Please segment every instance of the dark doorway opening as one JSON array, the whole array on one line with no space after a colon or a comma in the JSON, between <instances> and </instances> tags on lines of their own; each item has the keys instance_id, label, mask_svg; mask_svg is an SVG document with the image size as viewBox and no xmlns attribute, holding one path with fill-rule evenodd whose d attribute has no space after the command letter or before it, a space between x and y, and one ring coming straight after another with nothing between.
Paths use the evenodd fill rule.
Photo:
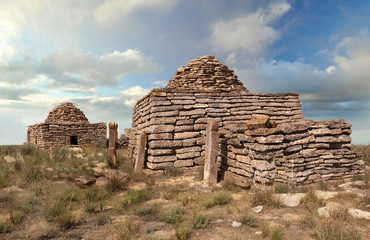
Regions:
<instances>
[{"instance_id":1,"label":"dark doorway opening","mask_svg":"<svg viewBox=\"0 0 370 240\"><path fill-rule=\"evenodd\" d=\"M70 136L70 144L73 145L78 145L77 136Z\"/></svg>"}]
</instances>

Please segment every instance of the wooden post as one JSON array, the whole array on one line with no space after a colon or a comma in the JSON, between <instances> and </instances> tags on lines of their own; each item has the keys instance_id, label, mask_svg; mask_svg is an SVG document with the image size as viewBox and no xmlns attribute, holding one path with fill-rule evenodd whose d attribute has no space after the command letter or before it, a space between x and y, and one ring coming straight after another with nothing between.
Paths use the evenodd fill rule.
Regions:
<instances>
[{"instance_id":1,"label":"wooden post","mask_svg":"<svg viewBox=\"0 0 370 240\"><path fill-rule=\"evenodd\" d=\"M115 122L109 122L109 144L107 152L107 157L108 163L112 168L116 168L117 164L116 157L116 142L118 134L117 127L118 129L118 124Z\"/></svg>"},{"instance_id":2,"label":"wooden post","mask_svg":"<svg viewBox=\"0 0 370 240\"><path fill-rule=\"evenodd\" d=\"M218 125L217 121L213 120L212 120L207 123L206 136L205 160L204 165L204 184L210 186L215 185L217 182L217 175L218 169L217 162L218 150L219 140Z\"/></svg>"},{"instance_id":3,"label":"wooden post","mask_svg":"<svg viewBox=\"0 0 370 240\"><path fill-rule=\"evenodd\" d=\"M145 158L145 150L147 142L147 136L144 132L139 135L138 144L137 157L135 163L135 168L134 168L137 172L137 170L141 170L144 166Z\"/></svg>"}]
</instances>

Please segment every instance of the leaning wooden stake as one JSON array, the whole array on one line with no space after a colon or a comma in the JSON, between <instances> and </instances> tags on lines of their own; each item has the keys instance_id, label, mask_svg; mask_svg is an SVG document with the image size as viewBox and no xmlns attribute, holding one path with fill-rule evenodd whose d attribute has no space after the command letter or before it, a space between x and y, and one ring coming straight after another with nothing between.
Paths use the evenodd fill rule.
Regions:
<instances>
[{"instance_id":1,"label":"leaning wooden stake","mask_svg":"<svg viewBox=\"0 0 370 240\"><path fill-rule=\"evenodd\" d=\"M140 134L138 141L138 148L137 157L135 162L135 166L134 168L137 172L137 170L141 170L144 166L145 158L145 150L147 142L147 136L144 132Z\"/></svg>"},{"instance_id":2,"label":"leaning wooden stake","mask_svg":"<svg viewBox=\"0 0 370 240\"><path fill-rule=\"evenodd\" d=\"M117 127L118 129L118 124L115 122L109 122L109 144L107 152L107 157L108 163L110 167L115 168L117 167L116 154L116 142L118 134Z\"/></svg>"},{"instance_id":3,"label":"leaning wooden stake","mask_svg":"<svg viewBox=\"0 0 370 240\"><path fill-rule=\"evenodd\" d=\"M217 121L213 120L212 120L207 123L206 136L205 160L204 165L204 184L210 186L215 185L217 182L217 174L218 170L217 161L218 152L219 138L218 125Z\"/></svg>"}]
</instances>

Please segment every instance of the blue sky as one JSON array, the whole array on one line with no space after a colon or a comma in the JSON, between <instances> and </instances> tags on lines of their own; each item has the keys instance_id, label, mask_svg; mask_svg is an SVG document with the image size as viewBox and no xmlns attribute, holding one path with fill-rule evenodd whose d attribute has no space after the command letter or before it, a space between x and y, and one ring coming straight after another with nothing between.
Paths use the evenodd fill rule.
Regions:
<instances>
[{"instance_id":1,"label":"blue sky","mask_svg":"<svg viewBox=\"0 0 370 240\"><path fill-rule=\"evenodd\" d=\"M64 0L57 1L45 0L0 0L0 144L22 144L25 140L27 125L44 121L49 111L62 102L72 102L83 111L91 122L101 122L118 121L120 133L131 125L132 108L137 100L154 88L164 87L177 69L198 56L212 55L235 71L239 78L251 92L299 92L305 119L324 120L342 118L352 123L352 136L354 144L370 144L370 49L370 2L365 0L360 1L322 0L279 1L209 0L200 1L190 0L111 0L107 1L95 0L84 1Z\"/></svg>"}]
</instances>

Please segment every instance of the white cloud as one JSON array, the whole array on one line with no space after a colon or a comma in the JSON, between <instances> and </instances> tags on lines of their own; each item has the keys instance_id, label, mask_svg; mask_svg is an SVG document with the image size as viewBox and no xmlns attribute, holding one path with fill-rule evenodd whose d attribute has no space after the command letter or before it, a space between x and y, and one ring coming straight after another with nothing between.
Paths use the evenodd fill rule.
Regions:
<instances>
[{"instance_id":1,"label":"white cloud","mask_svg":"<svg viewBox=\"0 0 370 240\"><path fill-rule=\"evenodd\" d=\"M177 0L149 0L151 1L145 0L109 0L100 5L94 12L94 15L98 23L108 24L122 20L123 18L132 13L144 9L152 9L158 11L167 11L171 9L177 2Z\"/></svg>"},{"instance_id":2,"label":"white cloud","mask_svg":"<svg viewBox=\"0 0 370 240\"><path fill-rule=\"evenodd\" d=\"M167 86L168 82L169 81L163 80L160 80L152 82L159 87L163 87Z\"/></svg>"},{"instance_id":3,"label":"white cloud","mask_svg":"<svg viewBox=\"0 0 370 240\"><path fill-rule=\"evenodd\" d=\"M302 100L313 101L318 100L326 102L333 102L354 101L365 98L369 99L370 85L370 34L366 31L362 30L358 34L344 39L338 43L334 51L329 54L333 56L332 64L325 69L321 70L316 66L307 62L302 58L292 62L283 60L275 61L263 62L259 65L251 65L244 68L235 70L241 80L245 80L245 84L248 89L252 91L271 92L300 92Z\"/></svg>"},{"instance_id":4,"label":"white cloud","mask_svg":"<svg viewBox=\"0 0 370 240\"><path fill-rule=\"evenodd\" d=\"M15 53L15 47L11 44L11 40L19 35L19 32L17 27L16 24L8 21L2 21L2 23L0 18L0 67L3 66L7 66L8 64L8 59L10 59Z\"/></svg>"},{"instance_id":5,"label":"white cloud","mask_svg":"<svg viewBox=\"0 0 370 240\"><path fill-rule=\"evenodd\" d=\"M272 3L266 9L260 8L255 12L226 21L224 20L219 21L212 25L211 29L212 33L209 41L216 51L221 52L227 52L241 50L247 51L250 54L257 56L262 54L266 47L270 46L279 36L279 33L270 25L275 21L285 14L291 7L288 3L281 2L279 3Z\"/></svg>"},{"instance_id":6,"label":"white cloud","mask_svg":"<svg viewBox=\"0 0 370 240\"><path fill-rule=\"evenodd\" d=\"M1 80L11 86L16 86L20 84L34 86L37 84L41 87L53 88L54 87L64 88L64 90L79 91L94 91L100 86L116 86L120 78L130 73L156 73L160 71L159 65L150 58L145 56L138 49L129 49L124 52L115 51L101 56L96 56L90 53L83 53L75 48L70 50L53 52L39 62L33 59L29 58L17 61L9 62L7 66L0 66Z\"/></svg>"},{"instance_id":7,"label":"white cloud","mask_svg":"<svg viewBox=\"0 0 370 240\"><path fill-rule=\"evenodd\" d=\"M143 97L148 93L149 93L150 89L145 89L140 86L136 86L120 92L121 93L121 97L120 97L123 101L125 105L131 108L134 107L137 101L138 100Z\"/></svg>"}]
</instances>

